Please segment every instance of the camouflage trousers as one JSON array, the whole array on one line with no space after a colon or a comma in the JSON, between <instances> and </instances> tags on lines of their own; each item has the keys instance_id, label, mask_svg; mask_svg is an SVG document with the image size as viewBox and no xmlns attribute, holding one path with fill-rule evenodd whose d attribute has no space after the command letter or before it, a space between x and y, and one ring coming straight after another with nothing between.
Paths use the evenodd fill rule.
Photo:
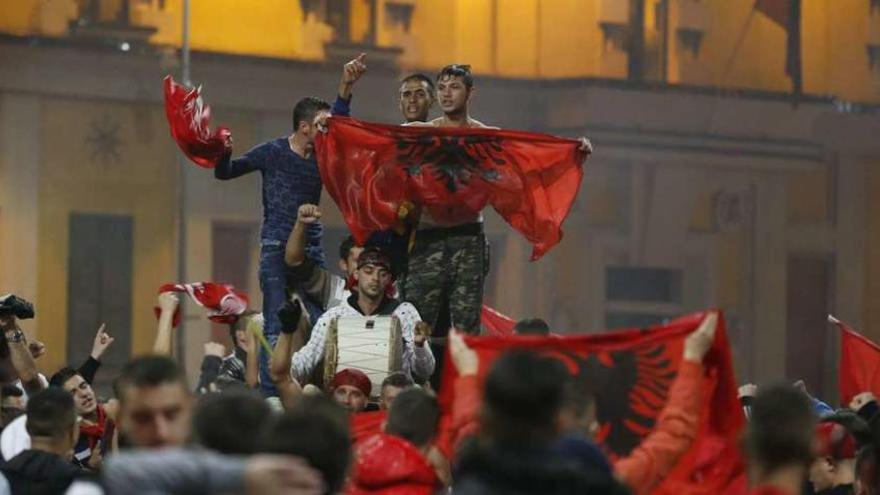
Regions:
<instances>
[{"instance_id":1,"label":"camouflage trousers","mask_svg":"<svg viewBox=\"0 0 880 495\"><path fill-rule=\"evenodd\" d=\"M469 224L445 229L433 229L417 232L415 242L409 257L407 272L401 288L401 299L416 305L422 319L435 327L440 319L440 313L446 302L449 308L449 321L455 326L470 333L478 334L480 330L480 320L484 283L489 264L489 251L481 224ZM435 335L446 333L445 329L435 329Z\"/></svg>"}]
</instances>

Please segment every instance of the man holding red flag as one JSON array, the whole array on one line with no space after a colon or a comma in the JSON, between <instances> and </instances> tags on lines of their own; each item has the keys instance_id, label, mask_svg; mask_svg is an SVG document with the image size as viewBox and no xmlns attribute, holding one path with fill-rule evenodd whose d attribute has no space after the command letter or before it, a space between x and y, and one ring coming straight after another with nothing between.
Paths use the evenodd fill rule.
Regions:
<instances>
[{"instance_id":1,"label":"man holding red flag","mask_svg":"<svg viewBox=\"0 0 880 495\"><path fill-rule=\"evenodd\" d=\"M298 207L305 203L317 204L320 199L322 184L314 152L314 140L319 128L318 122L331 114L331 106L319 98L307 97L298 102L293 111L293 134L257 145L239 158L233 159L227 154L214 169L216 179L229 180L256 171L262 173L263 221L261 229L260 284L263 295L264 332L270 343L274 345L280 330L277 313L285 299L286 266L284 262L285 244L296 220ZM332 114L348 116L349 108L353 85L366 72L365 53L345 65L337 98L332 109ZM322 230L320 223L313 223L308 230L309 243L308 254L319 266L324 266L324 256L321 244ZM266 394L274 395L268 369L269 356L261 352L260 363L261 387Z\"/></svg>"},{"instance_id":2,"label":"man holding red flag","mask_svg":"<svg viewBox=\"0 0 880 495\"><path fill-rule=\"evenodd\" d=\"M479 334L483 287L489 267L488 245L483 230L483 215L465 204L450 203L423 209L416 215L417 228L414 245L409 260L406 280L401 291L403 299L414 303L425 321L436 326L439 322L442 302L448 300L450 321L453 326L471 334ZM443 68L437 78L437 99L445 115L425 123L414 121L406 125L438 127L497 129L486 125L470 116L469 104L474 93L474 79L468 65L453 64ZM582 137L582 151L591 151L589 142ZM452 189L459 178L453 177L449 183Z\"/></svg>"}]
</instances>

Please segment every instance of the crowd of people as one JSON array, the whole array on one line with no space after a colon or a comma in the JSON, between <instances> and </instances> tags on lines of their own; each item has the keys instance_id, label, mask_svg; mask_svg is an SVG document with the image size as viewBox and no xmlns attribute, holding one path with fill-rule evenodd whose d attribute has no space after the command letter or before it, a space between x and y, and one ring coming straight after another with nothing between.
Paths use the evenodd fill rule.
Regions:
<instances>
[{"instance_id":1,"label":"crowd of people","mask_svg":"<svg viewBox=\"0 0 880 495\"><path fill-rule=\"evenodd\" d=\"M531 350L506 351L488 364L466 340L479 334L483 284L490 263L480 212L454 212L462 205L449 205L450 215L439 219L416 206L401 216L401 228L374 234L363 247L348 238L338 247L337 275L326 268L320 220L321 179L314 157L314 142L330 114L349 115L354 83L367 71L364 55L345 65L335 105L311 97L302 99L293 110L293 134L255 147L237 159L227 155L214 171L222 181L255 171L262 172L264 209L260 261L261 311L251 308L245 296L212 284L169 286L157 296L158 323L152 353L133 358L112 381L112 395L101 398L92 387L105 352L115 341L102 325L96 334L91 354L79 366L46 371L39 362L47 347L21 328L39 312L16 296L0 297L0 372L2 407L0 493L92 493L491 494L648 494L661 486L697 437L705 407L704 360L715 339L719 315L710 312L684 342L681 361L655 423L627 455L610 457L600 446L596 399L589 384L571 374L562 361ZM877 451L880 446L880 405L870 392L859 394L847 408L835 410L808 395L803 386L742 386L742 414L749 420L742 444L749 464L738 493L775 494L878 494ZM417 126L484 128L467 110L475 89L468 66L454 65L443 68L435 79L416 73L401 80L398 103L405 123ZM326 361L347 343L337 339L336 323L340 318L391 319L398 333L389 346L397 361L379 381L354 365L337 370ZM231 350L216 342L206 343L198 383L190 385L172 350L181 292L194 297L229 327ZM455 402L445 411L437 396L442 367L454 368ZM547 322L534 318L518 322L514 332L531 337L551 334ZM381 418L374 428L358 429L359 418ZM444 115L431 121L427 116L436 102ZM581 139L583 151L592 151L588 140Z\"/></svg>"}]
</instances>

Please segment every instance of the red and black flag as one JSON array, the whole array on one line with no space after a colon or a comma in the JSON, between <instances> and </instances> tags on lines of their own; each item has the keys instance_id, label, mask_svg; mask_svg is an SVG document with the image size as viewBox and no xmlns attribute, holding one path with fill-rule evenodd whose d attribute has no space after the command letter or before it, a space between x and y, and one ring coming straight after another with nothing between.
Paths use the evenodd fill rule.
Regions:
<instances>
[{"instance_id":1,"label":"red and black flag","mask_svg":"<svg viewBox=\"0 0 880 495\"><path fill-rule=\"evenodd\" d=\"M561 240L561 227L576 197L583 175L582 162L584 157L578 141L519 131L396 126L367 123L344 117L331 117L327 134L319 135L316 141L316 152L324 186L339 207L356 241L364 243L371 232L395 228L408 205L417 205L437 220L447 222L465 221L490 204L513 227L533 244L532 260L539 258Z\"/></svg>"},{"instance_id":2,"label":"red and black flag","mask_svg":"<svg viewBox=\"0 0 880 495\"><path fill-rule=\"evenodd\" d=\"M681 365L685 338L698 328L706 314L700 313L684 317L668 324L647 329L634 329L587 335L545 336L467 337L466 342L480 357L479 381L484 379L494 359L502 352L511 349L527 349L562 360L569 370L590 385L597 404L597 412L600 428L597 439L613 461L627 456L651 431L666 402L669 390ZM725 494L743 473L742 457L738 448L739 435L745 423L737 395L737 387L723 317L719 315L714 344L704 359L702 415L697 437L690 449L684 454L662 484L651 493ZM456 398L453 383L458 374L453 366L446 366L439 398L443 411L450 411Z\"/></svg>"},{"instance_id":3,"label":"red and black flag","mask_svg":"<svg viewBox=\"0 0 880 495\"><path fill-rule=\"evenodd\" d=\"M172 136L185 155L196 164L204 168L215 168L221 159L232 151L231 138L231 132L226 127L220 127L212 131L210 127L211 108L203 102L200 93L201 88L188 88L175 82L171 76L166 76L164 80L165 110Z\"/></svg>"},{"instance_id":4,"label":"red and black flag","mask_svg":"<svg viewBox=\"0 0 880 495\"><path fill-rule=\"evenodd\" d=\"M841 403L845 405L850 403L854 396L862 392L873 392L876 396L880 396L880 346L863 336L844 323L829 315L829 321L838 326L841 332L841 350L839 366L839 387Z\"/></svg>"},{"instance_id":5,"label":"red and black flag","mask_svg":"<svg viewBox=\"0 0 880 495\"><path fill-rule=\"evenodd\" d=\"M765 15L781 27L787 31L787 45L785 73L791 78L794 96L802 94L802 67L801 44L801 0L757 0L753 9Z\"/></svg>"}]
</instances>

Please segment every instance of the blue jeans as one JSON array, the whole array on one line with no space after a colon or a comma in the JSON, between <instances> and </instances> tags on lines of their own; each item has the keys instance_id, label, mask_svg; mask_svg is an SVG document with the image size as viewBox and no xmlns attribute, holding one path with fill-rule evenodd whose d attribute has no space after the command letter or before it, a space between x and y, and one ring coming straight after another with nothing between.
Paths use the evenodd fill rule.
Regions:
<instances>
[{"instance_id":1,"label":"blue jeans","mask_svg":"<svg viewBox=\"0 0 880 495\"><path fill-rule=\"evenodd\" d=\"M286 299L287 277L288 269L284 261L285 245L265 241L261 248L259 274L260 287L263 297L264 334L270 345L274 348L280 332L281 323L277 314ZM261 348L259 364L261 391L265 396L272 396L277 395L277 391L272 381L269 371L269 363L271 356ZM307 246L307 256L320 266L324 266L324 254L320 244ZM308 301L304 301L308 310L314 321L320 314L320 310L316 311L314 305ZM290 289L298 292L298 288L294 287Z\"/></svg>"}]
</instances>

